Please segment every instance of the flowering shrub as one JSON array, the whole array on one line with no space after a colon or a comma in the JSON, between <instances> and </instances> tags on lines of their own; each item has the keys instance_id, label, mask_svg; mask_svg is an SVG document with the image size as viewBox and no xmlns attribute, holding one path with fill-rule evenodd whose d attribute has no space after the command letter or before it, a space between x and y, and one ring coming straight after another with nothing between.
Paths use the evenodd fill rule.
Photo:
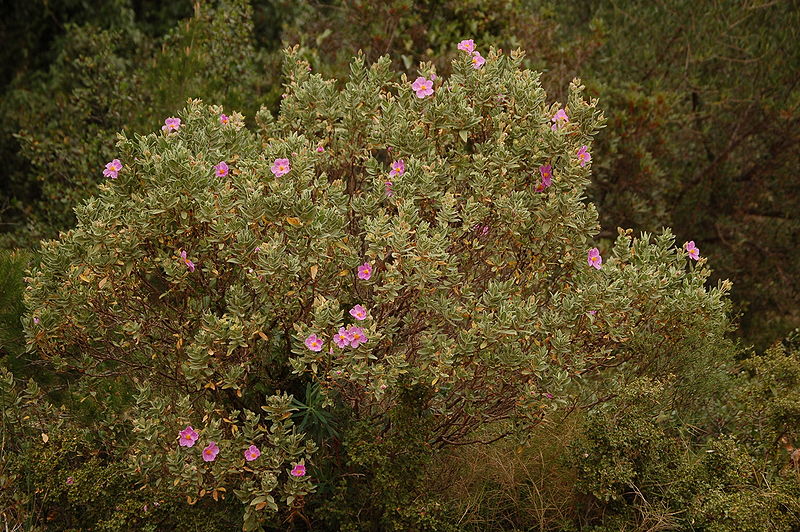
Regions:
<instances>
[{"instance_id":1,"label":"flowering shrub","mask_svg":"<svg viewBox=\"0 0 800 532\"><path fill-rule=\"evenodd\" d=\"M363 50L370 61L387 52L413 81L417 61L434 61L441 74L447 74L450 57L471 54L475 47L526 48L526 67L543 71L542 80L552 99L563 100L569 80L579 74L588 80L588 94L599 97L611 126L595 139L593 155L603 153L592 169L592 184L586 194L598 206L605 238L618 226L653 231L670 225L682 241L694 239L715 264L718 277L736 279L736 301L744 303L743 334L763 347L800 325L800 313L794 302L800 299L800 275L797 243L800 232L800 197L796 185L795 153L800 145L800 123L796 104L800 88L794 82L800 59L800 49L791 45L797 39L788 29L800 25L800 11L787 2L768 3L755 10L748 4L717 4L699 13L691 0L662 3L645 0L626 0L612 3L582 2L573 9L560 9L548 2L389 0L375 3L332 0L320 8L302 10L284 30L285 41L304 43L316 69L341 75L352 50Z\"/></svg>"},{"instance_id":2,"label":"flowering shrub","mask_svg":"<svg viewBox=\"0 0 800 532\"><path fill-rule=\"evenodd\" d=\"M140 483L167 486L190 502L234 494L245 506L245 527L254 528L280 510L290 519L301 515L320 475L332 475L369 493L369 486L389 485L361 468L375 462L353 456L412 430L417 447L429 451L523 432L560 405L597 403L595 380L603 371L674 372L679 380L692 366L693 352L712 357L725 347L727 284L707 290L705 259L691 262L669 233L633 238L623 230L613 245L593 240L599 228L595 208L583 200L592 164L591 143L604 118L576 80L565 104L549 103L535 73L520 69L523 54L489 51L479 69L471 53L457 55L450 79L438 78L431 64L422 64L416 81L394 75L386 58L369 67L358 57L343 89L317 75L291 50L286 58L284 97L277 117L264 108L257 114L258 133L244 129L242 115L194 101L147 136L120 135L115 156L121 169L76 211L79 225L59 240L42 243L42 262L30 278L25 323L29 346L56 367L100 380L116 380L136 385L128 460ZM347 439L348 467L327 447L316 455L317 444L294 424L294 396L310 383L342 430L358 427ZM381 505L376 494L350 504ZM391 509L374 513L379 522Z\"/></svg>"},{"instance_id":3,"label":"flowering shrub","mask_svg":"<svg viewBox=\"0 0 800 532\"><path fill-rule=\"evenodd\" d=\"M87 530L157 530L192 529L229 530L240 527L241 512L236 501L209 501L190 505L166 485L150 484L141 485L141 476L127 466L125 459L126 448L117 444L125 439L126 423L107 403L109 396L97 387L76 386L74 400L82 406L92 405L99 410L91 418L84 417L78 408L57 408L49 402L45 392L31 380L25 385L16 381L10 372L0 366L0 410L3 416L0 454L0 520L12 530L82 529Z\"/></svg>"},{"instance_id":4,"label":"flowering shrub","mask_svg":"<svg viewBox=\"0 0 800 532\"><path fill-rule=\"evenodd\" d=\"M35 246L41 238L52 238L75 223L73 209L94 192L97 183L125 171L115 152L112 131L144 132L153 130L158 121L165 131L180 132L180 117L169 116L189 97L211 98L220 103L257 109L265 99L277 100L277 88L264 81L264 54L256 51L253 33L252 8L248 0L228 0L198 4L192 16L158 39L144 35L134 24L134 15L125 1L103 7L106 16L96 18L98 25L66 26L66 35L59 37L60 51L47 77L36 72L0 98L0 103L7 118L0 132L0 151L10 150L7 183L0 193L0 204L11 203L14 208L4 214L4 221L14 225L15 234L3 235L3 244ZM161 13L185 11L163 5Z\"/></svg>"}]
</instances>

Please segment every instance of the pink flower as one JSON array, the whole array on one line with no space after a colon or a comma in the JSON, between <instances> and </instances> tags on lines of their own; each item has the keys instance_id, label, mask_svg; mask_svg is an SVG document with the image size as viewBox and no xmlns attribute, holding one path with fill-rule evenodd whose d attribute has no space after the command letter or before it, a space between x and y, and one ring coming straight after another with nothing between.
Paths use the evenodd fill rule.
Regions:
<instances>
[{"instance_id":1,"label":"pink flower","mask_svg":"<svg viewBox=\"0 0 800 532\"><path fill-rule=\"evenodd\" d=\"M352 336L346 331L344 327L340 327L338 333L335 334L333 339L335 344L340 348L343 348L350 344L352 340Z\"/></svg>"},{"instance_id":2,"label":"pink flower","mask_svg":"<svg viewBox=\"0 0 800 532\"><path fill-rule=\"evenodd\" d=\"M478 224L473 227L477 235L477 236L484 237L488 234L490 229L488 225L484 225Z\"/></svg>"},{"instance_id":3,"label":"pink flower","mask_svg":"<svg viewBox=\"0 0 800 532\"><path fill-rule=\"evenodd\" d=\"M464 51L468 53L472 53L473 52L475 47L474 43L475 42L471 39L467 40L463 40L457 45L457 49Z\"/></svg>"},{"instance_id":4,"label":"pink flower","mask_svg":"<svg viewBox=\"0 0 800 532\"><path fill-rule=\"evenodd\" d=\"M38 317L34 317L33 319L33 323L37 325L40 323L40 319Z\"/></svg>"},{"instance_id":5,"label":"pink flower","mask_svg":"<svg viewBox=\"0 0 800 532\"><path fill-rule=\"evenodd\" d=\"M351 347L356 348L363 343L366 343L368 339L367 338L365 332L359 327L353 326L349 326L346 332L352 338L350 343Z\"/></svg>"},{"instance_id":6,"label":"pink flower","mask_svg":"<svg viewBox=\"0 0 800 532\"><path fill-rule=\"evenodd\" d=\"M474 70L475 69L479 69L485 64L485 60L481 55L479 52L475 51L473 54L472 61Z\"/></svg>"},{"instance_id":7,"label":"pink flower","mask_svg":"<svg viewBox=\"0 0 800 532\"><path fill-rule=\"evenodd\" d=\"M405 172L405 167L404 160L400 159L400 160L393 161L391 165L391 169L389 173L389 177L394 177L398 175L403 175Z\"/></svg>"},{"instance_id":8,"label":"pink flower","mask_svg":"<svg viewBox=\"0 0 800 532\"><path fill-rule=\"evenodd\" d=\"M271 168L272 173L277 177L280 177L288 173L291 169L290 163L289 159L276 159L273 164Z\"/></svg>"},{"instance_id":9,"label":"pink flower","mask_svg":"<svg viewBox=\"0 0 800 532\"><path fill-rule=\"evenodd\" d=\"M321 145L319 145L316 149L316 150L318 153L322 153L325 152L325 148Z\"/></svg>"},{"instance_id":10,"label":"pink flower","mask_svg":"<svg viewBox=\"0 0 800 532\"><path fill-rule=\"evenodd\" d=\"M564 109L559 109L556 113L551 120L553 123L551 127L552 131L559 129L569 122L569 118Z\"/></svg>"},{"instance_id":11,"label":"pink flower","mask_svg":"<svg viewBox=\"0 0 800 532\"><path fill-rule=\"evenodd\" d=\"M597 311L598 310L591 310L587 312L589 313L587 314L592 315L596 315Z\"/></svg>"},{"instance_id":12,"label":"pink flower","mask_svg":"<svg viewBox=\"0 0 800 532\"><path fill-rule=\"evenodd\" d=\"M305 475L306 473L306 469L304 465L305 464L296 464L291 471L291 475L295 477L301 477Z\"/></svg>"},{"instance_id":13,"label":"pink flower","mask_svg":"<svg viewBox=\"0 0 800 532\"><path fill-rule=\"evenodd\" d=\"M187 426L184 430L180 431L179 435L180 439L179 442L180 446L192 447L198 439L199 435L191 426Z\"/></svg>"},{"instance_id":14,"label":"pink flower","mask_svg":"<svg viewBox=\"0 0 800 532\"><path fill-rule=\"evenodd\" d=\"M324 342L314 334L310 334L305 341L305 344L307 348L313 351L318 352L322 350Z\"/></svg>"},{"instance_id":15,"label":"pink flower","mask_svg":"<svg viewBox=\"0 0 800 532\"><path fill-rule=\"evenodd\" d=\"M542 191L551 186L552 182L552 169L551 165L542 165L539 169L541 177L541 181L537 184L536 189L537 193L538 192Z\"/></svg>"},{"instance_id":16,"label":"pink flower","mask_svg":"<svg viewBox=\"0 0 800 532\"><path fill-rule=\"evenodd\" d=\"M103 174L105 177L109 177L113 179L116 179L120 170L121 170L123 166L119 159L115 159L110 162L106 164Z\"/></svg>"},{"instance_id":17,"label":"pink flower","mask_svg":"<svg viewBox=\"0 0 800 532\"><path fill-rule=\"evenodd\" d=\"M360 321L365 320L367 316L367 312L365 308L361 305L357 303L348 313L356 319Z\"/></svg>"},{"instance_id":18,"label":"pink flower","mask_svg":"<svg viewBox=\"0 0 800 532\"><path fill-rule=\"evenodd\" d=\"M385 184L385 192L387 197L391 197L394 195L393 188L393 182L391 181L386 181Z\"/></svg>"},{"instance_id":19,"label":"pink flower","mask_svg":"<svg viewBox=\"0 0 800 532\"><path fill-rule=\"evenodd\" d=\"M542 394L549 399L553 399L554 398L553 394L549 393L550 392L546 392Z\"/></svg>"},{"instance_id":20,"label":"pink flower","mask_svg":"<svg viewBox=\"0 0 800 532\"><path fill-rule=\"evenodd\" d=\"M219 448L214 441L210 441L208 446L202 451L202 456L204 461L209 462L214 461L219 452Z\"/></svg>"},{"instance_id":21,"label":"pink flower","mask_svg":"<svg viewBox=\"0 0 800 532\"><path fill-rule=\"evenodd\" d=\"M214 166L216 176L219 177L223 177L227 176L229 172L229 168L225 161L221 161L218 165Z\"/></svg>"},{"instance_id":22,"label":"pink flower","mask_svg":"<svg viewBox=\"0 0 800 532\"><path fill-rule=\"evenodd\" d=\"M181 121L179 118L172 117L165 119L164 126L162 126L162 130L168 133L179 130L181 126Z\"/></svg>"},{"instance_id":23,"label":"pink flower","mask_svg":"<svg viewBox=\"0 0 800 532\"><path fill-rule=\"evenodd\" d=\"M358 278L365 280L370 280L372 273L372 267L367 261L365 263L358 267Z\"/></svg>"},{"instance_id":24,"label":"pink flower","mask_svg":"<svg viewBox=\"0 0 800 532\"><path fill-rule=\"evenodd\" d=\"M260 450L254 445L251 445L248 449L244 451L244 456L247 461L253 461L257 459L261 454Z\"/></svg>"},{"instance_id":25,"label":"pink flower","mask_svg":"<svg viewBox=\"0 0 800 532\"><path fill-rule=\"evenodd\" d=\"M72 476L68 476L65 483L68 485L73 485L74 483L75 482L73 477Z\"/></svg>"},{"instance_id":26,"label":"pink flower","mask_svg":"<svg viewBox=\"0 0 800 532\"><path fill-rule=\"evenodd\" d=\"M689 241L684 244L684 248L687 252L690 258L696 261L700 259L699 252L699 248L697 248L694 241Z\"/></svg>"},{"instance_id":27,"label":"pink flower","mask_svg":"<svg viewBox=\"0 0 800 532\"><path fill-rule=\"evenodd\" d=\"M412 83L412 88L415 92L417 97L421 99L433 94L434 91L433 86L433 82L423 77L419 77Z\"/></svg>"},{"instance_id":28,"label":"pink flower","mask_svg":"<svg viewBox=\"0 0 800 532\"><path fill-rule=\"evenodd\" d=\"M577 151L577 156L581 167L585 167L586 163L591 162L591 156L588 150L588 146L584 145Z\"/></svg>"},{"instance_id":29,"label":"pink flower","mask_svg":"<svg viewBox=\"0 0 800 532\"><path fill-rule=\"evenodd\" d=\"M587 259L589 265L599 270L602 266L602 258L598 248L593 248L589 250Z\"/></svg>"},{"instance_id":30,"label":"pink flower","mask_svg":"<svg viewBox=\"0 0 800 532\"><path fill-rule=\"evenodd\" d=\"M195 265L192 261L187 258L187 252L184 250L182 250L180 255L181 261L185 263L187 267L190 272L194 272L195 270Z\"/></svg>"},{"instance_id":31,"label":"pink flower","mask_svg":"<svg viewBox=\"0 0 800 532\"><path fill-rule=\"evenodd\" d=\"M228 124L230 122L230 118L225 114L220 114L219 119L220 123L224 125Z\"/></svg>"}]
</instances>

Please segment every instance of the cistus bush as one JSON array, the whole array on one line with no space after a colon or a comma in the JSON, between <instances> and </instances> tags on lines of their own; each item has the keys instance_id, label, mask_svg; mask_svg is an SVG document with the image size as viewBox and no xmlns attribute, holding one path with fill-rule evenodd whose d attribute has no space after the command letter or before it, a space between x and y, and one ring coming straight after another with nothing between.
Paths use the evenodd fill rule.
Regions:
<instances>
[{"instance_id":1,"label":"cistus bush","mask_svg":"<svg viewBox=\"0 0 800 532\"><path fill-rule=\"evenodd\" d=\"M221 0L216 2L196 3L193 15L182 21L165 35L157 38L145 34L135 22L132 10L122 5L116 6L113 24L68 24L57 55L47 74L22 76L0 100L0 109L10 117L0 128L0 149L12 164L3 179L7 186L0 193L0 203L6 211L2 246L34 246L41 238L52 238L75 224L74 208L91 195L104 177L97 169L114 155L114 138L109 132L123 130L130 134L148 131L167 114L183 105L188 97L204 98L254 113L266 99L277 100L278 83L268 73L280 69L264 69L267 52L255 48L251 5L247 0Z\"/></svg>"},{"instance_id":2,"label":"cistus bush","mask_svg":"<svg viewBox=\"0 0 800 532\"><path fill-rule=\"evenodd\" d=\"M431 526L433 507L418 473L440 449L522 434L558 407L600 404L606 391L598 377L671 371L687 387L693 370L727 353L727 285L707 289L708 268L692 243L676 246L670 233L634 238L625 230L611 247L593 240L599 229L596 209L583 198L592 166L592 139L604 122L595 101L586 101L576 79L565 102L549 102L535 72L519 69L524 54L479 49L468 39L458 44L450 78L443 79L425 62L414 80L394 74L386 57L367 67L363 56L355 59L343 88L317 74L291 49L286 57L284 94L278 115L261 109L256 133L244 128L242 115L195 100L148 136L121 134L97 195L78 207L76 228L42 245L41 263L32 273L25 297L28 313L24 319L29 347L55 368L94 382L118 381L136 388L129 402L130 437L114 444L126 447L127 464L139 482L186 496L188 502L237 496L246 507L245 528L278 520L307 519L327 496L341 503L323 513L328 526L386 529ZM386 452L398 459L393 464L379 457Z\"/></svg>"},{"instance_id":3,"label":"cistus bush","mask_svg":"<svg viewBox=\"0 0 800 532\"><path fill-rule=\"evenodd\" d=\"M162 485L141 483L141 476L129 468L125 460L126 448L118 444L130 428L123 418L105 405L106 395L96 389L75 390L74 400L97 410L92 418L81 414L77 408L58 408L49 402L46 393L32 379L25 384L16 381L9 371L0 366L0 411L2 417L0 456L0 519L10 530L147 530L228 530L239 527L242 519L241 505L236 500L216 501L210 499L188 506L184 497Z\"/></svg>"},{"instance_id":4,"label":"cistus bush","mask_svg":"<svg viewBox=\"0 0 800 532\"><path fill-rule=\"evenodd\" d=\"M526 66L543 72L542 83L553 99L563 99L570 80L578 74L587 80L587 94L600 99L609 125L596 139L595 152L599 155L587 194L598 207L605 237L613 237L616 225L651 232L669 225L681 239L695 239L715 264L717 277L735 279L734 300L743 307L742 335L762 349L800 324L796 302L800 297L797 243L800 233L800 193L793 156L800 144L799 91L795 73L800 65L800 48L795 46L800 12L792 2L748 3L716 3L699 10L693 0L675 0L671 2L576 0L565 10L553 2L526 0L457 1L395 0L376 2L331 0L316 9L307 4L285 27L283 40L305 44L316 68L326 72L342 72L351 50L363 50L369 59L388 53L410 73L418 60L433 61L443 74L454 51L450 43L471 36L486 46L527 49Z\"/></svg>"},{"instance_id":5,"label":"cistus bush","mask_svg":"<svg viewBox=\"0 0 800 532\"><path fill-rule=\"evenodd\" d=\"M597 33L599 43L592 53L579 56L582 76L593 81L588 92L599 96L610 122L598 141L597 152L603 154L603 164L596 167L590 197L597 202L603 226L614 224L648 231L670 225L678 236L695 239L715 265L716 275L735 280L734 301L745 307L741 327L743 336L763 349L800 325L797 304L800 292L796 243L800 234L800 190L792 154L800 144L800 123L797 103L800 93L794 73L800 64L800 48L795 46L800 12L790 1L762 4L713 4L700 11L692 0L678 0L668 3L628 0L614 3L585 0L568 9L551 10L563 42L570 43L588 33ZM638 36L651 36L646 46Z\"/></svg>"}]
</instances>

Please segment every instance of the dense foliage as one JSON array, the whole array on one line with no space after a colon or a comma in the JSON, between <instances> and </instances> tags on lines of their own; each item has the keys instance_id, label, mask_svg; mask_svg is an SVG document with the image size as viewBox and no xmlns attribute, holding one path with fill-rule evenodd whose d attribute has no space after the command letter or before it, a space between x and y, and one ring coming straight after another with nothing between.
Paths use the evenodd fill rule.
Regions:
<instances>
[{"instance_id":1,"label":"dense foliage","mask_svg":"<svg viewBox=\"0 0 800 532\"><path fill-rule=\"evenodd\" d=\"M433 2L419 0L295 2L231 0L166 4L129 0L90 3L61 0L29 13L26 4L0 25L0 34L13 40L0 105L8 118L0 128L0 152L5 160L2 245L31 248L0 252L0 520L20 529L269 530L796 530L800 521L800 452L798 444L800 351L796 332L775 343L797 322L797 187L792 156L800 139L797 116L797 15L790 2L711 6L701 14L691 2L577 2L568 9L545 1ZM739 310L752 348L736 340ZM281 58L281 41L295 45Z\"/></svg>"},{"instance_id":2,"label":"dense foliage","mask_svg":"<svg viewBox=\"0 0 800 532\"><path fill-rule=\"evenodd\" d=\"M800 238L800 191L794 156L800 145L800 87L795 74L800 66L800 12L795 2L711 2L701 8L691 0L668 1L628 0L621 2L582 0L565 5L544 0L501 0L485 2L393 0L387 2L333 1L330 9L297 15L295 28L286 33L290 42L306 42L311 56L318 58L322 68L342 74L342 57L361 48L373 57L390 53L397 63L412 71L417 61L434 61L444 74L455 51L451 44L469 35L479 43L510 49L521 47L528 52L527 67L542 71L543 86L558 99L563 99L569 82L577 75L587 80L587 91L601 101L610 126L598 137L597 153L603 156L594 169L589 196L598 206L606 238L613 238L615 226L654 231L670 225L679 237L697 240L705 253L715 260L718 279L735 279L734 297L748 309L743 324L746 335L764 346L800 324L796 301L800 299L797 243Z\"/></svg>"},{"instance_id":3,"label":"dense foliage","mask_svg":"<svg viewBox=\"0 0 800 532\"><path fill-rule=\"evenodd\" d=\"M73 225L72 207L90 194L100 177L97 171L112 150L106 131L144 132L192 96L240 109L250 116L265 102L274 110L279 92L279 44L301 42L304 56L325 75L345 77L351 55L361 49L369 62L386 53L411 76L419 61L432 61L444 76L456 51L451 44L469 36L486 46L527 49L526 67L542 71L544 88L563 101L569 83L577 74L589 81L587 91L601 100L612 125L598 137L597 153L604 156L595 169L588 195L599 207L605 238L613 238L617 226L653 231L671 225L679 237L698 241L705 254L717 261L716 278L736 280L733 296L744 312L743 333L762 347L800 324L794 303L800 295L796 280L799 192L792 158L800 142L795 72L800 62L797 46L800 11L790 1L730 4L714 2L701 11L690 1L671 2L582 0L564 8L545 0L508 0L485 2L394 0L384 2L334 1L317 4L267 0L169 3L126 0L105 1L98 10L84 2L60 0L31 13L31 2L23 2L0 27L10 44L5 50L19 60L4 62L12 75L0 105L8 118L0 127L0 152L7 163L0 206L4 211L4 245L28 245ZM43 33L42 28L55 22L54 31Z\"/></svg>"},{"instance_id":4,"label":"dense foliage","mask_svg":"<svg viewBox=\"0 0 800 532\"><path fill-rule=\"evenodd\" d=\"M60 51L47 76L27 76L11 88L2 103L4 111L11 119L2 126L7 132L0 148L18 160L5 177L9 196L4 199L13 231L5 236L11 244L17 244L52 236L74 225L74 208L94 191L102 176L102 165L114 154L113 138L108 131L126 130L132 133L148 130L184 103L188 97L203 97L255 113L265 98L270 86L276 91L277 82L263 75L265 56L256 50L253 33L252 10L246 2L234 0L215 7L197 8L194 17L180 24L158 41L142 33L129 12L120 8L120 21L110 28L92 23L67 26Z\"/></svg>"}]
</instances>

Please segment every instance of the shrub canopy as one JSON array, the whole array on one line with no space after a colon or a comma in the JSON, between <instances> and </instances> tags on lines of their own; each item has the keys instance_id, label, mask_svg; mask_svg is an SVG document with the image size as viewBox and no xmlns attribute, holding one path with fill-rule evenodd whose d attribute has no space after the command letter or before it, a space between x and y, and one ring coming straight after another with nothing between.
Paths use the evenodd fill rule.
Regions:
<instances>
[{"instance_id":1,"label":"shrub canopy","mask_svg":"<svg viewBox=\"0 0 800 532\"><path fill-rule=\"evenodd\" d=\"M672 371L687 388L697 383L697 366L716 367L715 359L728 349L726 285L706 289L706 260L692 261L669 233L635 238L623 230L613 247L598 251L592 237L599 231L596 209L583 198L589 180L592 139L604 122L594 100L586 101L576 79L564 104L548 102L536 73L521 69L522 53L488 52L480 69L467 51L455 58L449 79L438 78L431 64L422 64L416 82L394 74L386 57L368 67L359 56L343 89L314 73L294 49L286 55L284 96L277 117L262 107L256 133L244 128L242 115L194 101L155 134L118 137L116 157L122 168L76 211L79 225L56 241L43 242L41 265L33 272L25 299L30 311L25 321L29 345L57 367L93 379L132 382L139 388L131 407L133 438L127 456L141 482L171 486L190 497L233 489L246 506L245 526L255 527L269 509L298 512L315 486L309 476L289 474L302 463L313 477L345 474L326 451L314 458L318 445L338 439L337 430L367 423L378 439L404 432L397 412L413 412L419 437L430 448L500 437L534 426L558 405L585 405L604 400L596 377L623 369L632 376ZM307 387L320 397L319 416L327 430L297 429L292 396ZM216 442L220 454L210 463L177 440L186 425L199 432L199 443ZM243 452L253 443L264 453L258 461L244 462Z\"/></svg>"}]
</instances>

